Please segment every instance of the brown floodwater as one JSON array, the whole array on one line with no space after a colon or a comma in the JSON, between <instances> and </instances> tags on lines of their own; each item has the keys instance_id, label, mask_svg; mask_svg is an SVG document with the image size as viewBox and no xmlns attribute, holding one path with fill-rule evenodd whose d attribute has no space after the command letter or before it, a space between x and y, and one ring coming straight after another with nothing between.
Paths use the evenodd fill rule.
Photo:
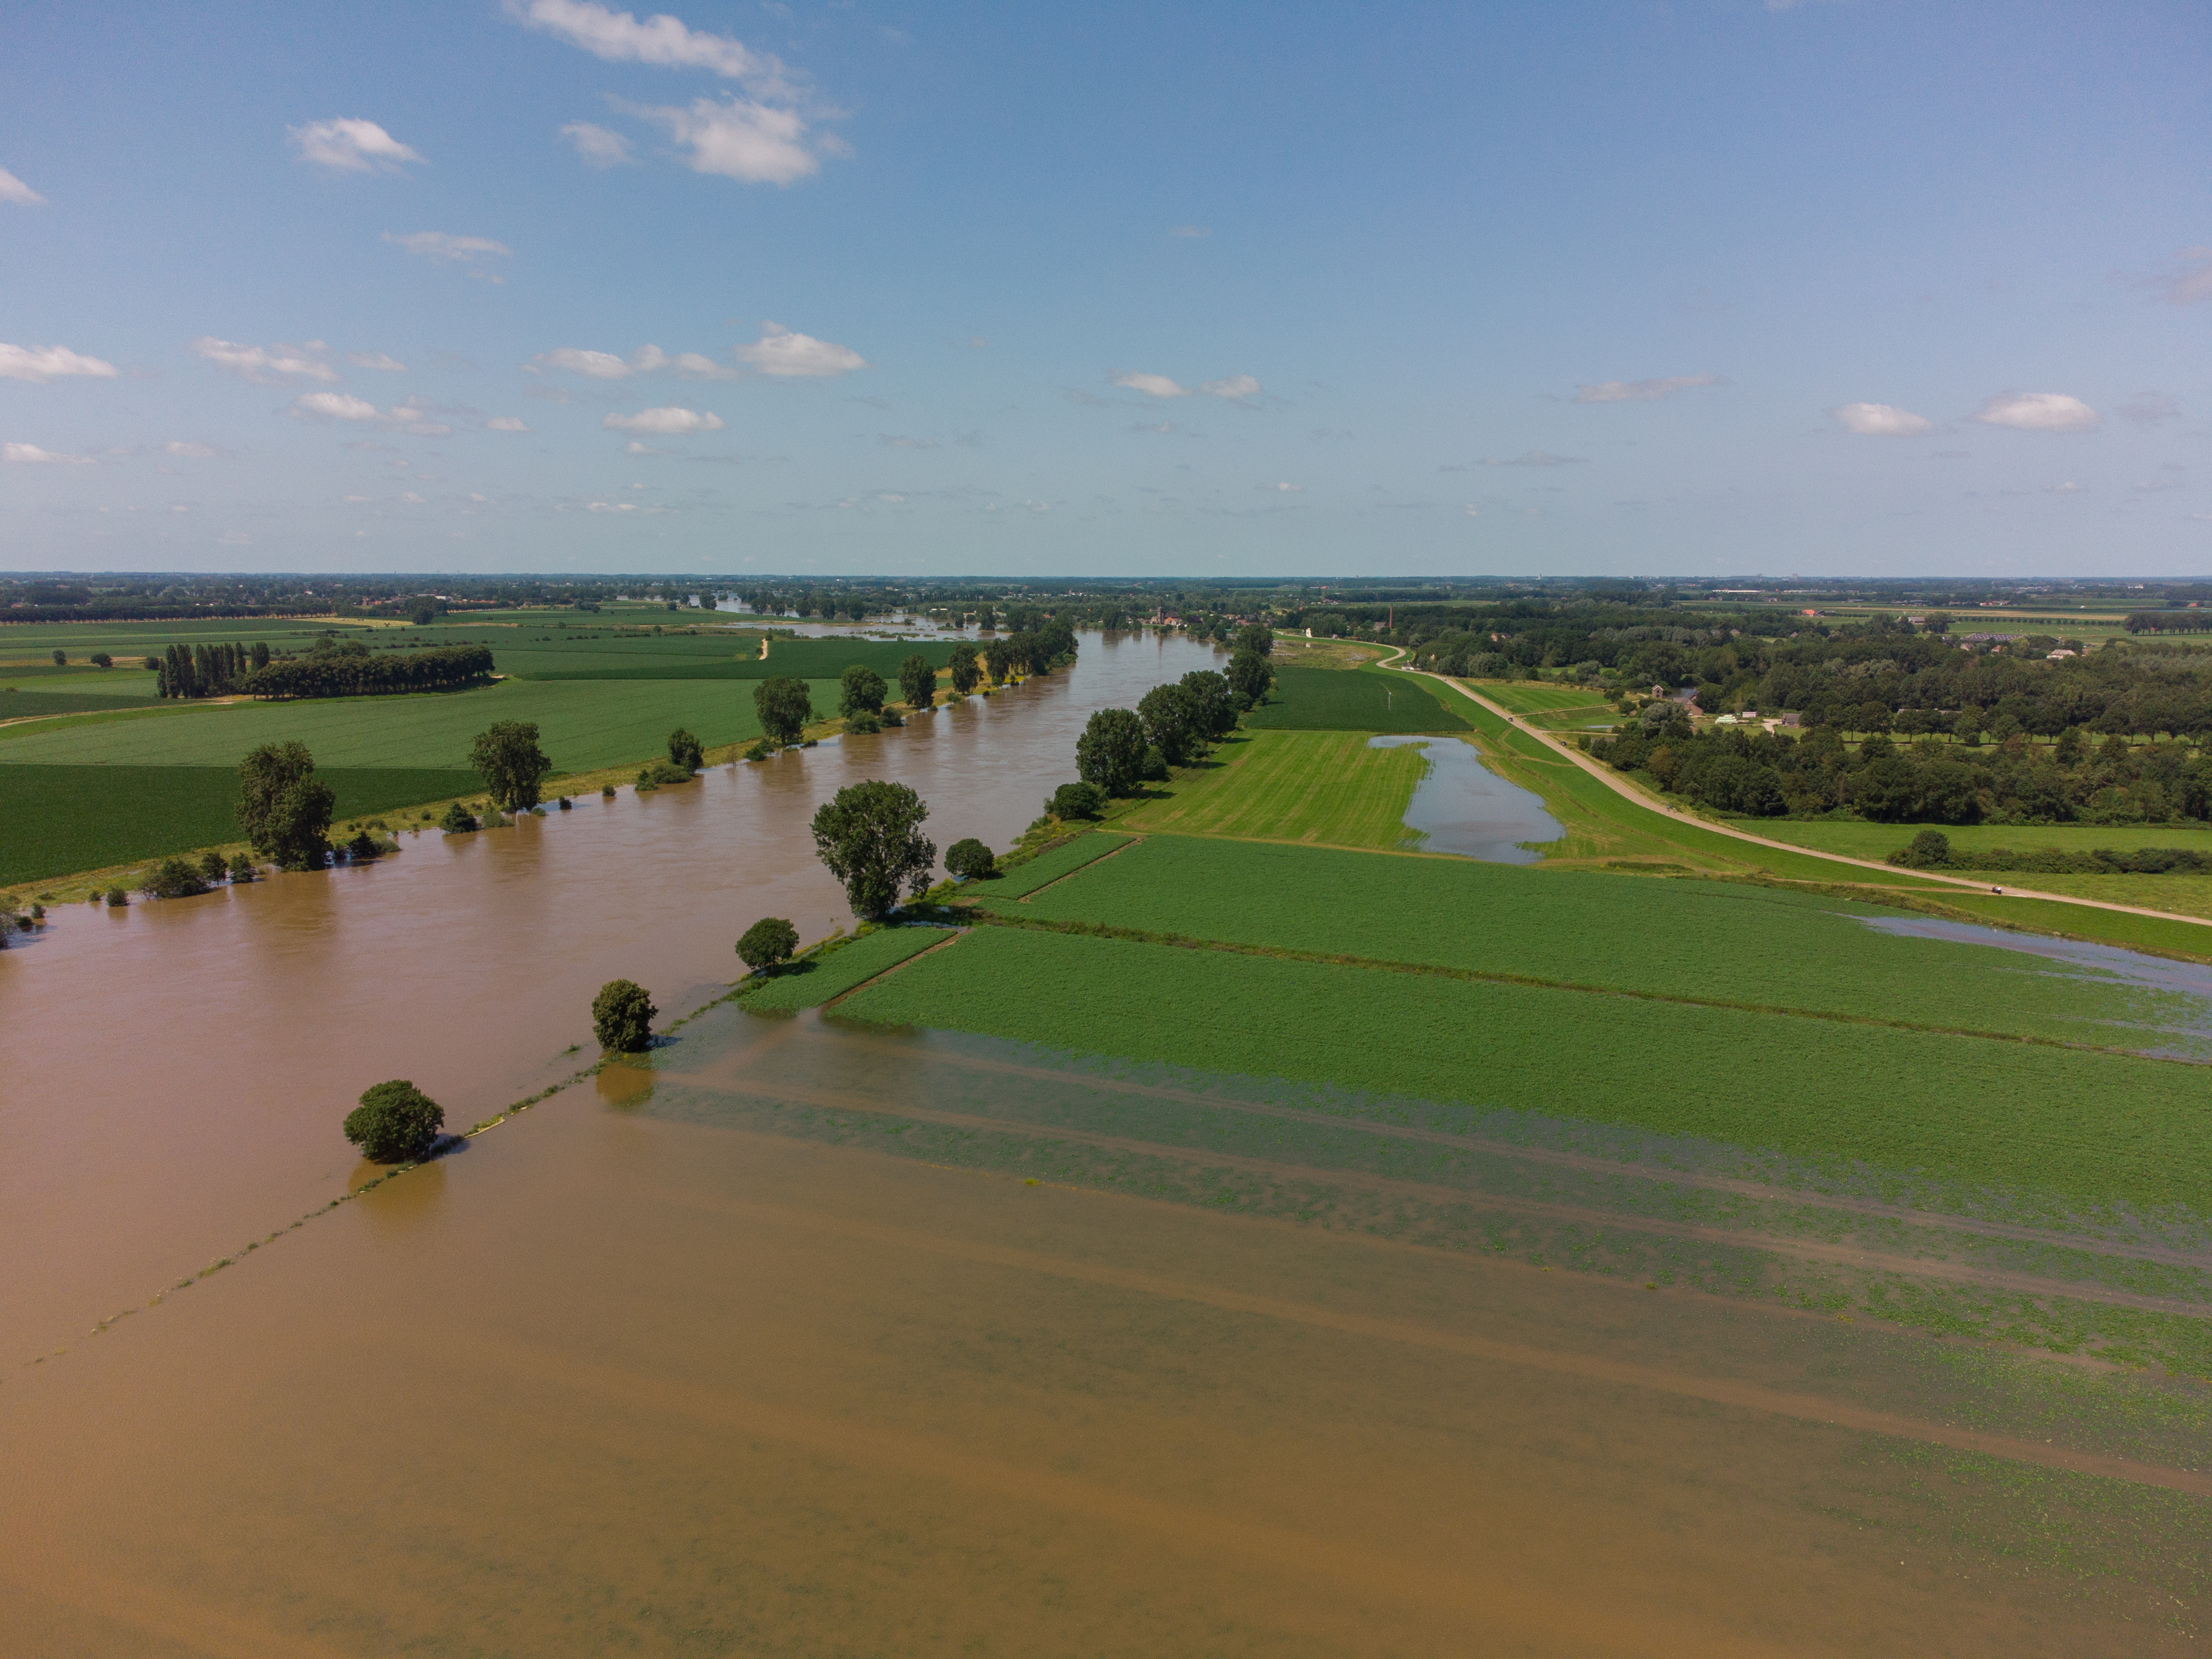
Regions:
<instances>
[{"instance_id":1,"label":"brown floodwater","mask_svg":"<svg viewBox=\"0 0 2212 1659\"><path fill-rule=\"evenodd\" d=\"M638 1065L611 1066L437 1160L322 1211L362 1174L334 1125L365 1082L409 1074L465 1122L574 1071L597 984L628 974L679 1012L720 991L736 933L759 914L789 915L811 937L847 919L804 833L815 801L855 776L902 777L932 801L935 839L1010 840L1066 766L1082 719L1212 654L1182 642L1088 638L1079 671L897 732L472 838L422 838L389 863L61 922L0 966L7 1094L0 1103L0 1655L1451 1654L2149 1654L2198 1650L2212 1504L2197 1385L1789 1306L1761 1289L1746 1244L1687 1238L1662 1215L1544 1146L1475 1155L1263 1082L1073 1063L1018 1043L713 1007ZM1555 1272L1516 1230L1567 1212L1606 1249ZM149 1300L218 1256L232 1264Z\"/></svg>"},{"instance_id":2,"label":"brown floodwater","mask_svg":"<svg viewBox=\"0 0 2212 1659\"><path fill-rule=\"evenodd\" d=\"M390 1077L410 1078L462 1127L566 1075L580 1059L561 1051L591 1042L588 1004L609 978L636 979L671 1018L720 994L740 972L733 941L761 915L787 916L810 941L853 921L841 890L819 865L806 827L817 804L845 783L877 777L911 783L931 805L928 830L940 849L969 835L1003 848L1037 816L1043 795L1073 775L1073 744L1093 708L1133 704L1152 684L1220 660L1218 650L1178 636L1085 634L1073 669L949 708L900 728L706 774L691 785L601 800L472 836L403 836L403 853L375 865L276 878L192 899L61 911L38 940L0 953L0 1204L7 1271L0 1276L1 1363L64 1346L106 1318L343 1191L361 1166L334 1127L364 1087Z\"/></svg>"}]
</instances>

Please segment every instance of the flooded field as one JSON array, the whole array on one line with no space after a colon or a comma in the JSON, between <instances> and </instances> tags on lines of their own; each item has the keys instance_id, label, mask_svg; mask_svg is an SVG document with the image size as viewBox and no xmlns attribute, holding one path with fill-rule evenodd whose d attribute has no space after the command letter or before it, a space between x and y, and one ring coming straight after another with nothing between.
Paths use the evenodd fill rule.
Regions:
<instances>
[{"instance_id":1,"label":"flooded field","mask_svg":"<svg viewBox=\"0 0 2212 1659\"><path fill-rule=\"evenodd\" d=\"M1540 861L1536 845L1561 839L1566 833L1537 795L1489 770L1472 744L1454 739L1387 735L1369 739L1372 748L1420 748L1427 767L1403 815L1407 827L1422 836L1421 850L1453 854L1492 862L1526 865Z\"/></svg>"}]
</instances>

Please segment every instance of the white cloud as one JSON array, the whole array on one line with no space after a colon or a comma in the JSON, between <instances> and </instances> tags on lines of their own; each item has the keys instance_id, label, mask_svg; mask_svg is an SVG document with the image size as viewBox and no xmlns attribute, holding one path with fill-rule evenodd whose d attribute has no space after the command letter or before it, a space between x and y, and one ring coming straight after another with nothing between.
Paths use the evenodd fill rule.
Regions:
<instances>
[{"instance_id":1,"label":"white cloud","mask_svg":"<svg viewBox=\"0 0 2212 1659\"><path fill-rule=\"evenodd\" d=\"M46 199L4 167L0 167L0 203L28 207L45 205Z\"/></svg>"},{"instance_id":2,"label":"white cloud","mask_svg":"<svg viewBox=\"0 0 2212 1659\"><path fill-rule=\"evenodd\" d=\"M321 357L329 349L320 340L298 344L274 344L265 347L229 342L212 337L202 337L191 342L191 349L219 368L239 375L255 384L275 384L288 375L324 383L335 383L340 377Z\"/></svg>"},{"instance_id":3,"label":"white cloud","mask_svg":"<svg viewBox=\"0 0 2212 1659\"><path fill-rule=\"evenodd\" d=\"M805 147L806 122L796 112L745 99L700 98L687 109L676 106L639 107L635 113L664 128L674 143L689 150L684 163L696 172L724 176L744 181L787 184L818 171L818 158Z\"/></svg>"},{"instance_id":4,"label":"white cloud","mask_svg":"<svg viewBox=\"0 0 2212 1659\"><path fill-rule=\"evenodd\" d=\"M1252 376L1241 374L1202 383L1199 389L1202 393L1227 399L1238 400L1254 396L1261 391L1261 383Z\"/></svg>"},{"instance_id":5,"label":"white cloud","mask_svg":"<svg viewBox=\"0 0 2212 1659\"><path fill-rule=\"evenodd\" d=\"M1516 457L1499 459L1485 458L1480 464L1486 467L1517 466L1532 467L1551 467L1571 465L1587 464L1587 458L1560 455L1533 449Z\"/></svg>"},{"instance_id":6,"label":"white cloud","mask_svg":"<svg viewBox=\"0 0 2212 1659\"><path fill-rule=\"evenodd\" d=\"M173 457L191 459L214 459L221 457L226 453L216 447L196 441L170 441L163 446L164 453Z\"/></svg>"},{"instance_id":7,"label":"white cloud","mask_svg":"<svg viewBox=\"0 0 2212 1659\"><path fill-rule=\"evenodd\" d=\"M659 454L665 452L647 445L638 440L633 439L624 446L623 453L631 456L644 456Z\"/></svg>"},{"instance_id":8,"label":"white cloud","mask_svg":"<svg viewBox=\"0 0 2212 1659\"><path fill-rule=\"evenodd\" d=\"M402 504L415 505L425 505L425 498L411 490L401 494L398 499Z\"/></svg>"},{"instance_id":9,"label":"white cloud","mask_svg":"<svg viewBox=\"0 0 2212 1659\"><path fill-rule=\"evenodd\" d=\"M382 240L398 246L409 252L442 264L459 264L469 268L469 275L497 283L504 282L504 277L488 270L477 268L477 262L486 258L511 258L513 250L501 242L485 238L426 231L403 234L384 232Z\"/></svg>"},{"instance_id":10,"label":"white cloud","mask_svg":"<svg viewBox=\"0 0 2212 1659\"><path fill-rule=\"evenodd\" d=\"M1990 397L1972 419L1983 423L2029 431L2072 432L2093 429L2100 424L2102 416L2081 401L2067 394L2036 392L1997 394Z\"/></svg>"},{"instance_id":11,"label":"white cloud","mask_svg":"<svg viewBox=\"0 0 2212 1659\"><path fill-rule=\"evenodd\" d=\"M1204 382L1196 388L1186 387L1168 376L1147 373L1126 373L1111 377L1112 385L1161 398L1176 398L1202 394L1235 400L1250 398L1261 391L1261 383L1252 376L1242 374Z\"/></svg>"},{"instance_id":12,"label":"white cloud","mask_svg":"<svg viewBox=\"0 0 2212 1659\"><path fill-rule=\"evenodd\" d=\"M64 377L114 378L118 372L112 364L58 346L25 348L0 342L0 378L43 383Z\"/></svg>"},{"instance_id":13,"label":"white cloud","mask_svg":"<svg viewBox=\"0 0 2212 1659\"><path fill-rule=\"evenodd\" d=\"M1170 237L1183 239L1208 239L1212 234L1210 228L1194 225L1170 227L1167 233Z\"/></svg>"},{"instance_id":14,"label":"white cloud","mask_svg":"<svg viewBox=\"0 0 2212 1659\"><path fill-rule=\"evenodd\" d=\"M0 446L0 464L46 464L94 465L90 457L51 452L31 444L10 441Z\"/></svg>"},{"instance_id":15,"label":"white cloud","mask_svg":"<svg viewBox=\"0 0 2212 1659\"><path fill-rule=\"evenodd\" d=\"M636 62L662 67L704 69L726 78L737 79L763 93L787 91L783 65L771 55L756 53L732 37L691 30L672 15L656 15L641 22L629 11L617 13L587 0L507 0L507 15L528 27L550 33L607 62Z\"/></svg>"},{"instance_id":16,"label":"white cloud","mask_svg":"<svg viewBox=\"0 0 2212 1659\"><path fill-rule=\"evenodd\" d=\"M392 138L379 124L361 118L339 118L288 128L288 135L301 159L337 170L361 172L395 172L406 163L424 161L424 158L410 147Z\"/></svg>"},{"instance_id":17,"label":"white cloud","mask_svg":"<svg viewBox=\"0 0 2212 1659\"><path fill-rule=\"evenodd\" d=\"M411 402L381 410L370 402L348 393L326 392L302 393L294 400L293 411L296 416L355 422L373 422L390 429L418 436L448 436L453 428L429 418L422 409Z\"/></svg>"},{"instance_id":18,"label":"white cloud","mask_svg":"<svg viewBox=\"0 0 2212 1659\"><path fill-rule=\"evenodd\" d=\"M533 362L550 368L600 379L621 379L638 371L634 364L610 353L572 348L561 348L538 356ZM647 347L639 356L650 351L657 355L657 349Z\"/></svg>"},{"instance_id":19,"label":"white cloud","mask_svg":"<svg viewBox=\"0 0 2212 1659\"><path fill-rule=\"evenodd\" d=\"M560 134L569 140L579 159L593 168L604 169L632 163L631 142L625 135L589 122L575 121L561 127Z\"/></svg>"},{"instance_id":20,"label":"white cloud","mask_svg":"<svg viewBox=\"0 0 2212 1659\"><path fill-rule=\"evenodd\" d=\"M603 417L603 427L609 429L672 435L720 430L725 426L721 419L711 412L696 411L677 405L644 410L635 415L610 414Z\"/></svg>"},{"instance_id":21,"label":"white cloud","mask_svg":"<svg viewBox=\"0 0 2212 1659\"><path fill-rule=\"evenodd\" d=\"M406 372L407 365L383 352L350 352L346 355L346 362L356 368L387 372Z\"/></svg>"},{"instance_id":22,"label":"white cloud","mask_svg":"<svg viewBox=\"0 0 2212 1659\"><path fill-rule=\"evenodd\" d=\"M1933 423L1925 417L1886 404L1858 402L1843 404L1831 411L1832 417L1850 432L1862 435L1882 437L1924 435L1934 429Z\"/></svg>"},{"instance_id":23,"label":"white cloud","mask_svg":"<svg viewBox=\"0 0 2212 1659\"><path fill-rule=\"evenodd\" d=\"M532 428L520 417L508 416L493 416L485 422L485 429L506 433L529 433Z\"/></svg>"},{"instance_id":24,"label":"white cloud","mask_svg":"<svg viewBox=\"0 0 2212 1659\"><path fill-rule=\"evenodd\" d=\"M737 359L762 374L780 378L829 378L867 367L865 360L851 349L794 332L772 322L765 322L759 342L736 348Z\"/></svg>"},{"instance_id":25,"label":"white cloud","mask_svg":"<svg viewBox=\"0 0 2212 1659\"><path fill-rule=\"evenodd\" d=\"M1631 381L1617 380L1577 386L1573 401L1588 404L1629 401L1659 401L1689 388L1721 384L1720 377L1711 374L1698 374Z\"/></svg>"}]
</instances>

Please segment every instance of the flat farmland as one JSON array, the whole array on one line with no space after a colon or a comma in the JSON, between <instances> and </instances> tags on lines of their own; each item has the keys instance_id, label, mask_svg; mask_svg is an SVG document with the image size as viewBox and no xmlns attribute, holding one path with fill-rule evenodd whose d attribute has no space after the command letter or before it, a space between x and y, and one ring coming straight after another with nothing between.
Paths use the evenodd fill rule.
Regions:
<instances>
[{"instance_id":1,"label":"flat farmland","mask_svg":"<svg viewBox=\"0 0 2212 1659\"><path fill-rule=\"evenodd\" d=\"M1553 714L1563 711L1607 711L1612 706L1603 696L1582 688L1540 684L1473 682L1482 695L1514 713L1523 714Z\"/></svg>"},{"instance_id":2,"label":"flat farmland","mask_svg":"<svg viewBox=\"0 0 2212 1659\"><path fill-rule=\"evenodd\" d=\"M1413 733L1457 731L1467 722L1440 704L1426 682L1377 670L1310 668L1278 663L1275 686L1267 702L1249 714L1244 723L1249 730L1353 731L1371 733Z\"/></svg>"},{"instance_id":3,"label":"flat farmland","mask_svg":"<svg viewBox=\"0 0 2212 1659\"><path fill-rule=\"evenodd\" d=\"M696 680L595 683L509 681L452 693L233 704L0 729L0 764L233 766L258 744L296 738L307 744L320 767L450 769L465 769L473 737L497 720L534 721L556 768L572 772L635 763L662 753L670 730L685 726L710 747L746 741L760 734L750 684ZM834 713L837 695L833 681L810 685L817 713Z\"/></svg>"},{"instance_id":4,"label":"flat farmland","mask_svg":"<svg viewBox=\"0 0 2212 1659\"><path fill-rule=\"evenodd\" d=\"M1402 816L1426 765L1417 748L1370 749L1364 732L1261 730L1224 743L1207 765L1181 776L1115 823L1121 830L1268 839L1354 848L1398 848L1409 843Z\"/></svg>"},{"instance_id":5,"label":"flat farmland","mask_svg":"<svg viewBox=\"0 0 2212 1659\"><path fill-rule=\"evenodd\" d=\"M1911 823L1892 824L1852 820L1728 819L1730 823L1752 833L1812 849L1879 860L1907 846L1923 830L1934 830L1948 837L1954 854L2004 847L2016 851L2050 848L2074 853L2102 848L2179 848L2212 854L2212 827L2201 824L2055 825L2005 824L1949 825Z\"/></svg>"}]
</instances>

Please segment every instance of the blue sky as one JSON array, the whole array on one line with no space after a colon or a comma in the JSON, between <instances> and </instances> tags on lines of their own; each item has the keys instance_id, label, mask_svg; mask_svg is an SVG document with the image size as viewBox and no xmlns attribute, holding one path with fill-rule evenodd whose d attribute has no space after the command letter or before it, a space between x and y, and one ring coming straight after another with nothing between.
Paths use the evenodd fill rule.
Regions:
<instances>
[{"instance_id":1,"label":"blue sky","mask_svg":"<svg viewBox=\"0 0 2212 1659\"><path fill-rule=\"evenodd\" d=\"M2212 11L2201 4L1908 4L1875 0L1363 8L707 3L641 15L582 0L450 0L441 5L71 5L11 16L0 85L0 565L15 568L1087 574L2203 574L2212 560Z\"/></svg>"}]
</instances>

